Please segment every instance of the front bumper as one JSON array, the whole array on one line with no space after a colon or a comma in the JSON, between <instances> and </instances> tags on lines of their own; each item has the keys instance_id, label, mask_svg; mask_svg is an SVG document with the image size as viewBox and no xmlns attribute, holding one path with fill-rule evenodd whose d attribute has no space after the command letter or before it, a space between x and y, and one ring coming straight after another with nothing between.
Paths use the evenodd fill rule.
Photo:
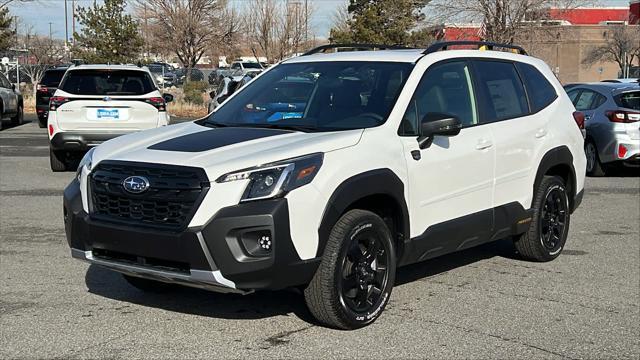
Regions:
<instances>
[{"instance_id":1,"label":"front bumper","mask_svg":"<svg viewBox=\"0 0 640 360\"><path fill-rule=\"evenodd\" d=\"M319 264L319 259L301 260L294 249L290 236L287 199L279 199L254 202L223 208L204 227L175 232L93 220L83 209L78 181L74 180L64 191L64 218L66 235L73 257L126 274L166 282L174 283L221 292L247 293L264 289L275 290L306 284L311 280ZM271 240L271 251L264 252L251 244L258 237L267 233Z\"/></svg>"},{"instance_id":2,"label":"front bumper","mask_svg":"<svg viewBox=\"0 0 640 360\"><path fill-rule=\"evenodd\" d=\"M97 133L85 133L63 132L58 132L50 139L50 147L54 150L81 151L85 151L102 143L113 138L131 133L129 132L119 132Z\"/></svg>"}]
</instances>

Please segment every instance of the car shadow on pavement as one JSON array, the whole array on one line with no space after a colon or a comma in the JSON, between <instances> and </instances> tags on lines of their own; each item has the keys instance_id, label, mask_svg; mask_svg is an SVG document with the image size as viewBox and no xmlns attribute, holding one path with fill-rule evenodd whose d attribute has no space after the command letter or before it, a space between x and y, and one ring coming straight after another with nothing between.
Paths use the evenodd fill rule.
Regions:
<instances>
[{"instance_id":1,"label":"car shadow on pavement","mask_svg":"<svg viewBox=\"0 0 640 360\"><path fill-rule=\"evenodd\" d=\"M110 299L187 314L226 319L257 319L294 314L304 321L315 324L315 321L305 305L303 295L295 290L277 291L263 291L245 295L219 293L176 285L166 292L160 293L150 293L143 292L129 285L120 274L92 264L85 275L85 282L89 292Z\"/></svg>"},{"instance_id":2,"label":"car shadow on pavement","mask_svg":"<svg viewBox=\"0 0 640 360\"><path fill-rule=\"evenodd\" d=\"M276 291L262 291L247 295L223 294L192 288L176 286L166 293L145 293L129 285L120 274L92 264L86 272L85 282L89 292L110 299L187 314L227 319L257 319L294 314L302 320L312 324L318 324L306 307L303 295L298 290ZM395 286L426 278L483 260L497 256L518 259L510 238L502 240L398 269Z\"/></svg>"},{"instance_id":3,"label":"car shadow on pavement","mask_svg":"<svg viewBox=\"0 0 640 360\"><path fill-rule=\"evenodd\" d=\"M442 256L433 259L403 267L397 270L395 284L396 286L431 277L457 268L466 266L477 262L483 260L495 257L501 257L516 260L522 260L516 252L512 238L507 238L497 241L485 244L472 248Z\"/></svg>"}]
</instances>

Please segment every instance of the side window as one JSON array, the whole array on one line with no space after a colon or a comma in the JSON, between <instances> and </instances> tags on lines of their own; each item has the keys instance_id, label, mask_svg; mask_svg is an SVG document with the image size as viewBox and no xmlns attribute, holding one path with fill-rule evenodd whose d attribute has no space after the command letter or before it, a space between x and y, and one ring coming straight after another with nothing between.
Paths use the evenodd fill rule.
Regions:
<instances>
[{"instance_id":1,"label":"side window","mask_svg":"<svg viewBox=\"0 0 640 360\"><path fill-rule=\"evenodd\" d=\"M516 63L517 68L524 81L531 107L531 112L536 113L549 105L558 97L555 89L543 75L532 65L521 63Z\"/></svg>"},{"instance_id":2,"label":"side window","mask_svg":"<svg viewBox=\"0 0 640 360\"><path fill-rule=\"evenodd\" d=\"M240 69L240 65L239 63L235 63L232 65L232 69Z\"/></svg>"},{"instance_id":3,"label":"side window","mask_svg":"<svg viewBox=\"0 0 640 360\"><path fill-rule=\"evenodd\" d=\"M575 106L578 94L580 93L580 91L579 89L576 89L569 91L567 94L569 97L571 101L574 105Z\"/></svg>"},{"instance_id":4,"label":"side window","mask_svg":"<svg viewBox=\"0 0 640 360\"><path fill-rule=\"evenodd\" d=\"M483 106L484 116L481 122L488 123L523 116L528 114L529 110L523 85L517 72L513 64L509 62L482 60L474 61L475 69L478 75L479 91L484 92L484 101Z\"/></svg>"},{"instance_id":5,"label":"side window","mask_svg":"<svg viewBox=\"0 0 640 360\"><path fill-rule=\"evenodd\" d=\"M598 94L593 91L589 90L583 90L580 94L580 95L575 102L575 106L576 110L581 111L589 110L593 107L591 107L594 100L597 95Z\"/></svg>"},{"instance_id":6,"label":"side window","mask_svg":"<svg viewBox=\"0 0 640 360\"><path fill-rule=\"evenodd\" d=\"M404 115L399 131L399 135L410 136L417 136L420 122L427 113L444 113L456 115L464 126L474 125L478 123L475 99L468 63L464 61L436 64L429 68L421 80Z\"/></svg>"}]
</instances>

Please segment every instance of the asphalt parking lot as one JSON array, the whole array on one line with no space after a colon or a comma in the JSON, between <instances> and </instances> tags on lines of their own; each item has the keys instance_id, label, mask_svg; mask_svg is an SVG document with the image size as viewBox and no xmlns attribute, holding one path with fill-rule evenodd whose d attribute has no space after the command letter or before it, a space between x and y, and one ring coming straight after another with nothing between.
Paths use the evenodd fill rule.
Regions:
<instances>
[{"instance_id":1,"label":"asphalt parking lot","mask_svg":"<svg viewBox=\"0 0 640 360\"><path fill-rule=\"evenodd\" d=\"M305 307L302 296L290 291L256 293L248 296L218 294L186 288L159 295L141 293L124 282L118 274L72 259L65 239L62 218L62 191L75 173L51 173L49 166L46 132L33 122L0 131L0 358L328 358L630 358L640 358L640 178L629 173L607 178L588 178L583 204L573 215L568 243L562 256L550 263L532 263L519 260L509 239L401 269L390 302L381 318L370 327L350 332L331 330L316 325Z\"/></svg>"}]
</instances>

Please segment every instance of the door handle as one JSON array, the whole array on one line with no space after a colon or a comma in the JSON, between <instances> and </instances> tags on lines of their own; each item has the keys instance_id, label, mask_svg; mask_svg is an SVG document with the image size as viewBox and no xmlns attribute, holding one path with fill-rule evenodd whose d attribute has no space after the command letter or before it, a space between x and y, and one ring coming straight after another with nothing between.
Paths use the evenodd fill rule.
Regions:
<instances>
[{"instance_id":1,"label":"door handle","mask_svg":"<svg viewBox=\"0 0 640 360\"><path fill-rule=\"evenodd\" d=\"M477 144L476 147L477 150L482 150L487 149L493 146L493 144L491 141L484 139L480 139Z\"/></svg>"},{"instance_id":2,"label":"door handle","mask_svg":"<svg viewBox=\"0 0 640 360\"><path fill-rule=\"evenodd\" d=\"M547 135L547 130L543 128L541 128L535 133L535 137L538 138L542 138Z\"/></svg>"}]
</instances>

